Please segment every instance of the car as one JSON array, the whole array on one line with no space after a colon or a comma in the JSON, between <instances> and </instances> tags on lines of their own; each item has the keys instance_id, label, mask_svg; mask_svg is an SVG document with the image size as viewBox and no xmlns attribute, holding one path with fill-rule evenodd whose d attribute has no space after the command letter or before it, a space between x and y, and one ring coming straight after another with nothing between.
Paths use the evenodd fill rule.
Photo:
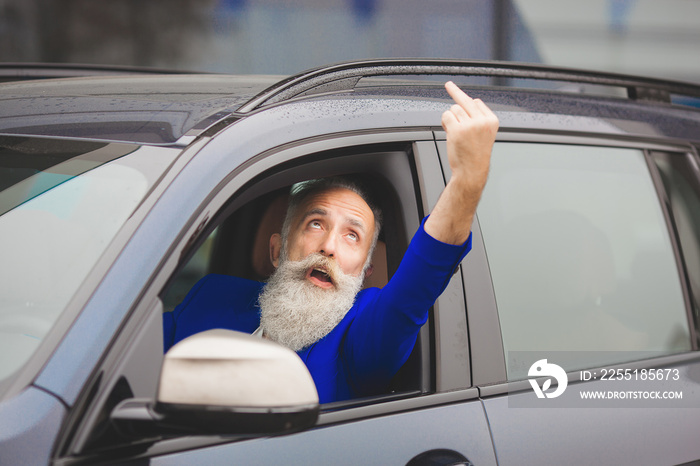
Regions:
<instances>
[{"instance_id":1,"label":"car","mask_svg":"<svg viewBox=\"0 0 700 466\"><path fill-rule=\"evenodd\" d=\"M288 77L249 76L52 65L12 65L0 70L0 295L0 464L446 464L679 464L699 461L700 357L698 335L700 301L700 85L534 64L435 59L360 60L326 66ZM171 311L204 274L219 273L263 280L271 273L265 242L279 228L289 186L311 178L348 174L364 177L379 193L385 218L370 286L381 286L391 277L422 218L430 212L450 176L441 114L452 104L442 84L449 79L493 109L500 121L489 177L472 229L472 248L433 307L411 356L384 394L320 405L307 370L291 350L237 332L213 329L190 337L163 355L162 313Z\"/></svg>"}]
</instances>

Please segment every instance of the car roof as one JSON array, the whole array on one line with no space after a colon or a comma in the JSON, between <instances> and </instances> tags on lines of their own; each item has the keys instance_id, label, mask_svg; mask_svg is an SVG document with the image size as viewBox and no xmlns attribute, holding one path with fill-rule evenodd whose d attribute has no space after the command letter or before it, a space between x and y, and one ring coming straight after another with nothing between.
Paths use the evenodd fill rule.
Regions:
<instances>
[{"instance_id":1,"label":"car roof","mask_svg":"<svg viewBox=\"0 0 700 466\"><path fill-rule=\"evenodd\" d=\"M226 123L290 101L347 98L396 100L449 101L441 86L449 78L471 89L495 108L514 113L536 115L573 115L619 121L641 122L653 128L646 133L698 141L697 129L700 124L700 112L697 108L676 106L685 99L697 107L700 102L700 85L624 75L509 62L426 59L388 59L341 63L309 70L294 76L231 75L173 72L112 67L48 66L0 66L0 78L20 80L0 84L0 134L74 138L160 145L186 145L196 136L222 122ZM522 124L538 127L537 119L530 118ZM35 79L70 76L59 79ZM593 87L596 97L588 94Z\"/></svg>"},{"instance_id":2,"label":"car roof","mask_svg":"<svg viewBox=\"0 0 700 466\"><path fill-rule=\"evenodd\" d=\"M94 139L153 144L173 144L193 129L204 128L229 115L264 89L279 81L280 77L260 76L238 76L207 74L127 74L112 76L95 76L10 82L0 84L0 133Z\"/></svg>"}]
</instances>

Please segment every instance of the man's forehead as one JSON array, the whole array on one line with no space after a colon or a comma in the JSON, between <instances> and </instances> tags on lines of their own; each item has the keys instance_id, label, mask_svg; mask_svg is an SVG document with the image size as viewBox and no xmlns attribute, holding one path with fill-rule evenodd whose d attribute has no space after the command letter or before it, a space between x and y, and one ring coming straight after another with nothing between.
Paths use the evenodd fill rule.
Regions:
<instances>
[{"instance_id":1,"label":"man's forehead","mask_svg":"<svg viewBox=\"0 0 700 466\"><path fill-rule=\"evenodd\" d=\"M298 212L302 218L311 214L328 215L335 210L340 210L347 216L349 221L367 223L366 227L373 227L374 219L374 215L371 208L361 196L353 191L346 188L329 188L309 195L302 203Z\"/></svg>"}]
</instances>

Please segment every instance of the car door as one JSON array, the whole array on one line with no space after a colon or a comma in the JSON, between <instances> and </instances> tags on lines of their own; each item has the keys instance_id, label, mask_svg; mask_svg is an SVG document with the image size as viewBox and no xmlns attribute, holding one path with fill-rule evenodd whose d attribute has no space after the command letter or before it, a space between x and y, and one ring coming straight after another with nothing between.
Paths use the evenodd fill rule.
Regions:
<instances>
[{"instance_id":1,"label":"car door","mask_svg":"<svg viewBox=\"0 0 700 466\"><path fill-rule=\"evenodd\" d=\"M696 339L697 295L696 286L697 217L698 201L696 158L689 147L628 144L591 138L586 141L510 135L498 142L494 148L490 178L478 210L478 225L491 286L485 292L468 279L465 283L468 298L481 307L468 306L470 330L502 345L502 353L488 354L472 345L473 366L493 368L475 373L500 464L677 464L698 460L700 452L693 437L699 426L694 408L699 407L697 375L700 368ZM677 178L686 180L681 188ZM484 307L492 312L484 317Z\"/></svg>"},{"instance_id":2,"label":"car door","mask_svg":"<svg viewBox=\"0 0 700 466\"><path fill-rule=\"evenodd\" d=\"M239 436L226 438L206 436L169 436L158 438L135 438L126 443L112 432L104 435L100 431L119 397L153 397L153 387L157 380L158 345L162 344L159 315L177 302L180 292L200 276L222 266L221 257L230 256L229 267L238 268L243 253L251 253L255 239L243 240L242 230L256 230L261 223L259 202L299 181L315 177L352 173L374 177L386 194L385 212L388 220L382 241L386 242L386 273L390 277L422 216L433 206L444 184L432 131L417 132L351 135L268 152L233 175L207 196L168 254L101 366L101 392L85 402L85 413L66 449L80 459L118 458L125 463L147 459L154 464L266 464L277 462L296 464L408 464L451 464L455 463L496 464L484 411L471 380L464 296L460 278L456 275L435 306L430 323L423 329L418 346L392 392L362 399L324 404L316 427L307 431L280 437ZM222 246L241 242L233 249Z\"/></svg>"}]
</instances>

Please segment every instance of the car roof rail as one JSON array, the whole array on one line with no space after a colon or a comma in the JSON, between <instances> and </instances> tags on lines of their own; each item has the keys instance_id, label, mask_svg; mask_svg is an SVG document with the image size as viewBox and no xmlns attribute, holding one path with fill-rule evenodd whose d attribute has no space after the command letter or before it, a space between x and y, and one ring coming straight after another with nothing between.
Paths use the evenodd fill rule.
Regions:
<instances>
[{"instance_id":1,"label":"car roof rail","mask_svg":"<svg viewBox=\"0 0 700 466\"><path fill-rule=\"evenodd\" d=\"M504 79L517 78L550 81L560 81L591 85L597 85L626 88L628 99L671 103L671 95L681 95L700 98L700 85L690 83L604 72L590 71L528 63L470 60L428 59L379 59L341 63L309 70L283 80L259 94L240 108L237 113L247 113L257 109L305 95L326 92L333 92L353 89L360 79L369 77L407 75L445 75L500 78Z\"/></svg>"}]
</instances>

